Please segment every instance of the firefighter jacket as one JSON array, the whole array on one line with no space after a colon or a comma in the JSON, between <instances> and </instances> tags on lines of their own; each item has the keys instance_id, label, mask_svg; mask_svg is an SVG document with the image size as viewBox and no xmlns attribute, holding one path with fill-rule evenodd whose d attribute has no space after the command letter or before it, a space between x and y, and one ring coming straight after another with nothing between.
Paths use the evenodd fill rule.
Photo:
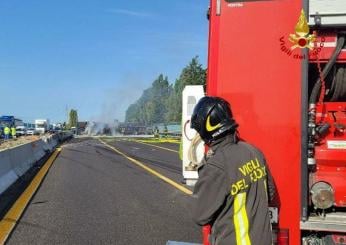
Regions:
<instances>
[{"instance_id":1,"label":"firefighter jacket","mask_svg":"<svg viewBox=\"0 0 346 245\"><path fill-rule=\"evenodd\" d=\"M192 205L192 215L195 222L200 225L212 224L212 230L210 240L212 245L272 245L270 217L268 207L268 197L273 199L275 191L275 187L265 161L263 154L256 148L242 141L235 143L232 134L211 145L207 155L202 162L198 170L199 178L194 189Z\"/></svg>"}]
</instances>

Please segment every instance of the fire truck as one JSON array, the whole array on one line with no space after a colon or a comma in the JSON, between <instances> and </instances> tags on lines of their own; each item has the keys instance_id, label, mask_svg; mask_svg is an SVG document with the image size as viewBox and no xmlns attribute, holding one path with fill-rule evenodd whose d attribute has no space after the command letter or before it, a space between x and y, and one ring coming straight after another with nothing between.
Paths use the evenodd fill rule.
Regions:
<instances>
[{"instance_id":1,"label":"fire truck","mask_svg":"<svg viewBox=\"0 0 346 245\"><path fill-rule=\"evenodd\" d=\"M209 23L209 38L208 71L206 94L212 96L219 96L230 102L235 117L240 126L239 131L242 138L260 148L264 153L278 190L278 199L272 210L275 244L306 245L321 244L346 244L346 44L346 0L211 0L208 13Z\"/></svg>"}]
</instances>

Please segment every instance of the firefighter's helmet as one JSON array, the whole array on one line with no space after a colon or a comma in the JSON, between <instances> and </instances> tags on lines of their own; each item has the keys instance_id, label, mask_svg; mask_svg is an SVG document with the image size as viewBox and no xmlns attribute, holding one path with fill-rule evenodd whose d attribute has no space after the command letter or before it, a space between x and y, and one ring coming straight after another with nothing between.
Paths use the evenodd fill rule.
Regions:
<instances>
[{"instance_id":1,"label":"firefighter's helmet","mask_svg":"<svg viewBox=\"0 0 346 245\"><path fill-rule=\"evenodd\" d=\"M194 109L193 113L191 117L191 128L195 129L200 135L203 140L207 145L218 139L223 137L226 133L234 133L238 125L233 118L232 112L229 103L223 99L218 97L212 97L206 96L199 100Z\"/></svg>"}]
</instances>

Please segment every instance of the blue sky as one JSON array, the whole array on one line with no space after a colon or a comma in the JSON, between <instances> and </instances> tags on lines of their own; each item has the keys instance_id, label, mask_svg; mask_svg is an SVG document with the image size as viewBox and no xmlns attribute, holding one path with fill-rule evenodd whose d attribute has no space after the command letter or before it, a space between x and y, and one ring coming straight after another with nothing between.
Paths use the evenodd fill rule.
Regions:
<instances>
[{"instance_id":1,"label":"blue sky","mask_svg":"<svg viewBox=\"0 0 346 245\"><path fill-rule=\"evenodd\" d=\"M208 22L206 18L206 11L210 0L175 0L171 1L153 0L63 0L56 1L38 0L0 0L0 115L14 115L26 121L32 121L37 118L49 118L52 122L64 121L66 117L66 107L77 109L80 120L111 120L116 118L123 120L127 106L135 101L160 73L166 74L172 84L182 70L196 54L200 57L200 61L205 67L207 59Z\"/></svg>"}]
</instances>

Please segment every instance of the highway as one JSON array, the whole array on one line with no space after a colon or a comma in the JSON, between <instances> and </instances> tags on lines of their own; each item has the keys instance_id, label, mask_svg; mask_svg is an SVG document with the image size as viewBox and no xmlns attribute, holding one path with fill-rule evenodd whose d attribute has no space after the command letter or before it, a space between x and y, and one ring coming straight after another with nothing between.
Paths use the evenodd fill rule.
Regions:
<instances>
[{"instance_id":1,"label":"highway","mask_svg":"<svg viewBox=\"0 0 346 245\"><path fill-rule=\"evenodd\" d=\"M54 162L43 182L8 240L6 244L12 245L23 244L91 244L164 245L168 240L201 243L201 229L192 222L188 206L190 196L137 165L127 158L123 154L142 163L179 184L182 178L180 161L178 157L178 145L166 143L155 146L121 139L115 140L106 140L106 142L120 152L116 152L97 139L86 138L82 139L74 139L62 146L62 151Z\"/></svg>"}]
</instances>

